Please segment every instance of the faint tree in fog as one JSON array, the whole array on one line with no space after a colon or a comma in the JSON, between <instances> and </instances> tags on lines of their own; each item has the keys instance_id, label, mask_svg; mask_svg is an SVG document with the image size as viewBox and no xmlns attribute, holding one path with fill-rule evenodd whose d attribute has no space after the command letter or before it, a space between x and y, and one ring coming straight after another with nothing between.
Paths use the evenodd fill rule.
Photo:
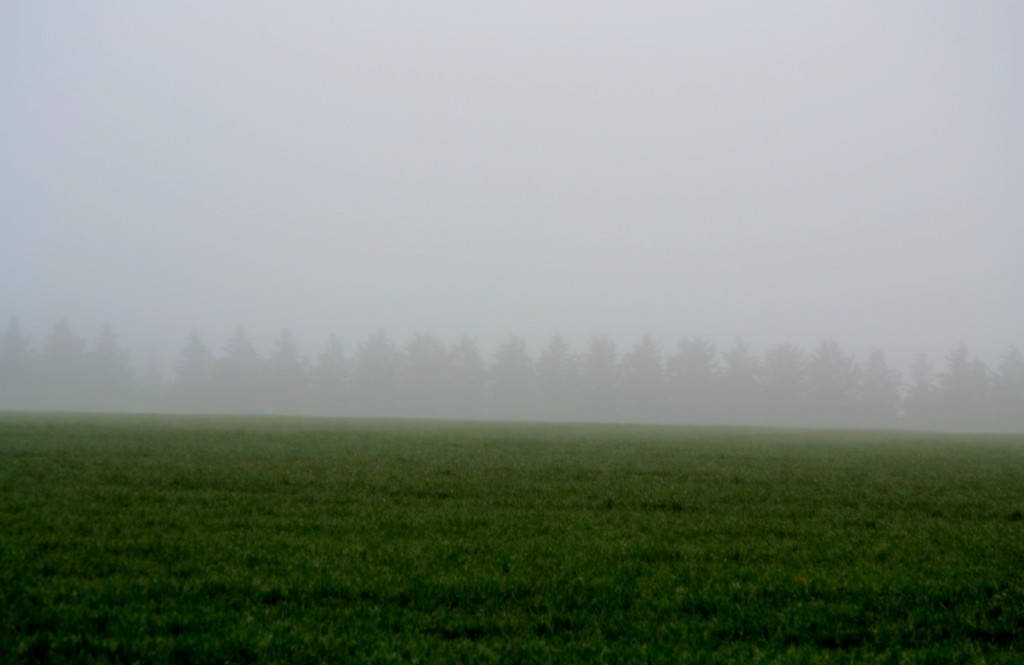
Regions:
<instances>
[{"instance_id":1,"label":"faint tree in fog","mask_svg":"<svg viewBox=\"0 0 1024 665\"><path fill-rule=\"evenodd\" d=\"M493 416L502 419L528 419L535 417L535 405L534 400L535 378L532 360L529 355L523 337L512 335L495 353L491 364L488 370L490 391L490 411Z\"/></svg>"},{"instance_id":2,"label":"faint tree in fog","mask_svg":"<svg viewBox=\"0 0 1024 665\"><path fill-rule=\"evenodd\" d=\"M476 419L484 417L487 403L485 389L487 382L487 369L476 342L465 336L449 350L448 414L454 417Z\"/></svg>"},{"instance_id":3,"label":"faint tree in fog","mask_svg":"<svg viewBox=\"0 0 1024 665\"><path fill-rule=\"evenodd\" d=\"M29 337L23 333L17 320L12 318L0 339L0 409L28 409L36 406L36 361Z\"/></svg>"},{"instance_id":4,"label":"faint tree in fog","mask_svg":"<svg viewBox=\"0 0 1024 665\"><path fill-rule=\"evenodd\" d=\"M82 409L86 404L90 388L88 384L88 370L85 353L85 341L74 332L69 323L63 319L54 325L45 341L40 359L40 384L43 407L53 409Z\"/></svg>"},{"instance_id":5,"label":"faint tree in fog","mask_svg":"<svg viewBox=\"0 0 1024 665\"><path fill-rule=\"evenodd\" d=\"M836 427L848 427L857 425L857 396L859 380L859 368L853 356L844 353L837 342L827 338L820 343L808 361L806 367L806 392L807 412L804 422L815 426Z\"/></svg>"},{"instance_id":6,"label":"faint tree in fog","mask_svg":"<svg viewBox=\"0 0 1024 665\"><path fill-rule=\"evenodd\" d=\"M263 361L243 327L239 325L223 349L223 353L215 365L215 383L221 409L229 413L257 413L266 411L266 387Z\"/></svg>"},{"instance_id":7,"label":"faint tree in fog","mask_svg":"<svg viewBox=\"0 0 1024 665\"><path fill-rule=\"evenodd\" d=\"M628 420L638 422L664 422L666 418L666 407L663 363L660 344L649 335L645 335L622 357L621 376L625 416Z\"/></svg>"},{"instance_id":8,"label":"faint tree in fog","mask_svg":"<svg viewBox=\"0 0 1024 665\"><path fill-rule=\"evenodd\" d=\"M1024 431L1024 355L1012 346L993 371L962 344L947 355L945 368L937 376L925 355L918 355L904 385L881 351L872 351L861 365L833 340L822 341L809 358L794 345L781 344L765 352L760 362L741 339L720 355L706 340L682 337L673 355L663 360L660 345L647 334L619 359L615 342L605 335L592 336L584 353L574 355L565 340L556 334L533 361L522 337L510 336L486 365L474 340L464 337L449 349L431 334L417 333L400 352L382 329L359 345L354 362L349 363L336 336L332 336L311 367L287 329L280 334L268 359L263 361L240 325L217 359L194 331L190 333L169 383L163 382L155 355L151 353L145 371L137 377L113 330L105 325L91 347L63 319L53 326L37 354L14 318L0 335L0 409L155 410L345 415L658 422L723 423L793 426L909 427L969 431Z\"/></svg>"},{"instance_id":9,"label":"faint tree in fog","mask_svg":"<svg viewBox=\"0 0 1024 665\"><path fill-rule=\"evenodd\" d=\"M268 360L266 370L267 393L269 410L274 413L298 415L314 412L311 402L311 381L308 361L301 353L290 331L285 328L275 341L274 348Z\"/></svg>"},{"instance_id":10,"label":"faint tree in fog","mask_svg":"<svg viewBox=\"0 0 1024 665\"><path fill-rule=\"evenodd\" d=\"M186 344L182 350L175 371L171 392L173 396L173 409L187 412L206 413L217 411L219 406L214 399L214 381L215 359L196 331L190 331Z\"/></svg>"},{"instance_id":11,"label":"faint tree in fog","mask_svg":"<svg viewBox=\"0 0 1024 665\"><path fill-rule=\"evenodd\" d=\"M614 421L619 418L622 410L620 383L620 371L616 344L609 336L601 334L590 337L586 352L579 358L579 368L581 383L581 415L583 419L595 421Z\"/></svg>"},{"instance_id":12,"label":"faint tree in fog","mask_svg":"<svg viewBox=\"0 0 1024 665\"><path fill-rule=\"evenodd\" d=\"M993 413L994 425L998 430L1010 432L1024 432L1024 357L1018 348L1012 346L1002 358L993 380L992 391Z\"/></svg>"},{"instance_id":13,"label":"faint tree in fog","mask_svg":"<svg viewBox=\"0 0 1024 665\"><path fill-rule=\"evenodd\" d=\"M348 403L350 398L348 394L349 365L344 353L344 346L333 333L329 338L323 350L318 353L315 364L311 371L311 389L316 413L334 416L341 415L349 411Z\"/></svg>"},{"instance_id":14,"label":"faint tree in fog","mask_svg":"<svg viewBox=\"0 0 1024 665\"><path fill-rule=\"evenodd\" d=\"M803 350L788 343L782 343L766 351L760 367L760 381L763 391L761 423L772 425L796 425L802 423L806 380L805 375L806 364Z\"/></svg>"},{"instance_id":15,"label":"faint tree in fog","mask_svg":"<svg viewBox=\"0 0 1024 665\"><path fill-rule=\"evenodd\" d=\"M417 333L406 345L401 366L401 389L402 405L401 414L405 416L431 418L439 418L445 414L448 390L449 375L448 354L444 344L432 335L427 333Z\"/></svg>"},{"instance_id":16,"label":"faint tree in fog","mask_svg":"<svg viewBox=\"0 0 1024 665\"><path fill-rule=\"evenodd\" d=\"M939 422L943 427L960 431L974 429L985 424L985 411L988 388L988 370L979 359L972 359L966 346L962 343L948 355L946 370L940 373L936 404L938 408Z\"/></svg>"},{"instance_id":17,"label":"faint tree in fog","mask_svg":"<svg viewBox=\"0 0 1024 665\"><path fill-rule=\"evenodd\" d=\"M539 354L536 364L536 374L538 407L537 414L539 418L546 420L580 419L580 377L577 359L572 352L567 342L559 335L555 335Z\"/></svg>"},{"instance_id":18,"label":"faint tree in fog","mask_svg":"<svg viewBox=\"0 0 1024 665\"><path fill-rule=\"evenodd\" d=\"M907 425L914 428L927 429L937 427L937 406L936 401L937 389L933 365L924 354L919 354L911 366L909 381L905 387L904 403L904 417Z\"/></svg>"},{"instance_id":19,"label":"faint tree in fog","mask_svg":"<svg viewBox=\"0 0 1024 665\"><path fill-rule=\"evenodd\" d=\"M714 345L705 339L684 337L679 340L675 353L666 360L666 374L667 394L670 401L670 416L673 421L694 424L707 424L718 422L721 417L719 397L716 393L717 385L717 353Z\"/></svg>"},{"instance_id":20,"label":"faint tree in fog","mask_svg":"<svg viewBox=\"0 0 1024 665\"><path fill-rule=\"evenodd\" d=\"M119 345L117 337L109 325L104 325L96 341L93 349L86 356L87 380L90 386L88 404L89 408L104 411L113 411L130 409L135 387L135 379L130 364L128 351Z\"/></svg>"},{"instance_id":21,"label":"faint tree in fog","mask_svg":"<svg viewBox=\"0 0 1024 665\"><path fill-rule=\"evenodd\" d=\"M863 365L859 396L861 421L864 427L892 428L899 424L900 414L900 390L902 379L900 372L889 367L884 354L881 350L872 350Z\"/></svg>"},{"instance_id":22,"label":"faint tree in fog","mask_svg":"<svg viewBox=\"0 0 1024 665\"><path fill-rule=\"evenodd\" d=\"M732 424L754 424L758 422L758 411L760 392L758 380L759 368L758 359L751 353L747 344L741 339L737 339L733 346L722 353L722 368L718 375L723 421Z\"/></svg>"},{"instance_id":23,"label":"faint tree in fog","mask_svg":"<svg viewBox=\"0 0 1024 665\"><path fill-rule=\"evenodd\" d=\"M993 374L986 363L980 357L973 357L971 364L971 373L975 399L974 429L986 431L991 431L994 413L993 404Z\"/></svg>"},{"instance_id":24,"label":"faint tree in fog","mask_svg":"<svg viewBox=\"0 0 1024 665\"><path fill-rule=\"evenodd\" d=\"M383 329L379 329L358 347L351 375L352 402L355 412L363 416L391 416L400 415L400 359L395 344Z\"/></svg>"},{"instance_id":25,"label":"faint tree in fog","mask_svg":"<svg viewBox=\"0 0 1024 665\"><path fill-rule=\"evenodd\" d=\"M134 401L139 409L150 412L164 410L169 408L173 410L173 404L169 404L168 386L161 372L158 354L154 351L150 351L142 371L138 378L136 388L137 396Z\"/></svg>"}]
</instances>

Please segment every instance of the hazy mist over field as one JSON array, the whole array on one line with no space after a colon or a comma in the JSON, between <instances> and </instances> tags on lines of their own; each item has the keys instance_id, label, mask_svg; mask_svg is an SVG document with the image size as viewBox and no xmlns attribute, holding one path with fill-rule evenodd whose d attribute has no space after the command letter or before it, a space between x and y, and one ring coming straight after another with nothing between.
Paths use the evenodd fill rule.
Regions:
<instances>
[{"instance_id":1,"label":"hazy mist over field","mask_svg":"<svg viewBox=\"0 0 1024 665\"><path fill-rule=\"evenodd\" d=\"M648 332L669 351L681 335L703 337L725 348L742 336L758 352L786 341L811 349L828 337L862 358L877 347L902 369L921 351L938 363L961 342L993 364L1012 346L1024 346L1024 4L1014 2L549 3L409 2L131 2L43 3L14 0L0 5L0 326L16 317L38 347L54 322L65 317L90 339L108 323L140 364L151 350L170 374L192 329L216 350L242 324L263 352L285 326L311 355L335 332L349 351L380 327L401 343L424 330L451 344L468 334L489 354L511 334L522 335L535 351L558 332L579 351L593 334L606 333L625 350Z\"/></svg>"}]
</instances>

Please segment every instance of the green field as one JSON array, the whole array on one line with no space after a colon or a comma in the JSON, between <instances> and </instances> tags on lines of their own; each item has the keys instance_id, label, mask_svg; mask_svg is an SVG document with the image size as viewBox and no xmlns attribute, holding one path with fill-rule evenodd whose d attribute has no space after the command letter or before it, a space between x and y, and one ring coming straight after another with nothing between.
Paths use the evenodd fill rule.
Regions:
<instances>
[{"instance_id":1,"label":"green field","mask_svg":"<svg viewBox=\"0 0 1024 665\"><path fill-rule=\"evenodd\" d=\"M1024 436L625 426L488 424L361 420L0 415L0 661L5 662L778 662L1024 662Z\"/></svg>"}]
</instances>

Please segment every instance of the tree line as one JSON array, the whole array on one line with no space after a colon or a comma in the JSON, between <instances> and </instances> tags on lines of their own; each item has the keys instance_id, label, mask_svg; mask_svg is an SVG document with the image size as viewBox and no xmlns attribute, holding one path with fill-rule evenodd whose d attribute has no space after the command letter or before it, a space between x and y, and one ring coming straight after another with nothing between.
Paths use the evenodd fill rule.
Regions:
<instances>
[{"instance_id":1,"label":"tree line","mask_svg":"<svg viewBox=\"0 0 1024 665\"><path fill-rule=\"evenodd\" d=\"M510 336L486 358L473 338L464 337L450 345L427 333L417 334L400 346L382 329L368 336L349 354L335 336L309 358L285 329L266 355L259 352L242 326L216 351L195 332L188 334L169 376L163 376L152 359L142 371L133 368L127 351L111 328L105 326L90 344L64 320L55 324L38 348L13 320L0 337L0 409L167 412L580 421L922 429L1024 432L1024 355L1012 347L991 367L960 344L937 366L921 354L905 376L890 366L881 350L859 360L833 340L823 340L811 352L784 342L757 355L741 340L721 350L705 339L684 337L668 348L649 335L624 348L606 335L593 335L583 349L574 349L556 334L534 355L522 337Z\"/></svg>"}]
</instances>

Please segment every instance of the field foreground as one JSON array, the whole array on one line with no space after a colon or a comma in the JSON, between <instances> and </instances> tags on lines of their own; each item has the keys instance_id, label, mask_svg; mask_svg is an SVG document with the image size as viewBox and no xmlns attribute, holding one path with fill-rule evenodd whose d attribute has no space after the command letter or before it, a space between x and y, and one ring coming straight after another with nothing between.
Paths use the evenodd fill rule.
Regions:
<instances>
[{"instance_id":1,"label":"field foreground","mask_svg":"<svg viewBox=\"0 0 1024 665\"><path fill-rule=\"evenodd\" d=\"M531 425L308 419L0 415L0 660L7 662L469 662L1022 662L1024 658L1024 436L577 425Z\"/></svg>"}]
</instances>

